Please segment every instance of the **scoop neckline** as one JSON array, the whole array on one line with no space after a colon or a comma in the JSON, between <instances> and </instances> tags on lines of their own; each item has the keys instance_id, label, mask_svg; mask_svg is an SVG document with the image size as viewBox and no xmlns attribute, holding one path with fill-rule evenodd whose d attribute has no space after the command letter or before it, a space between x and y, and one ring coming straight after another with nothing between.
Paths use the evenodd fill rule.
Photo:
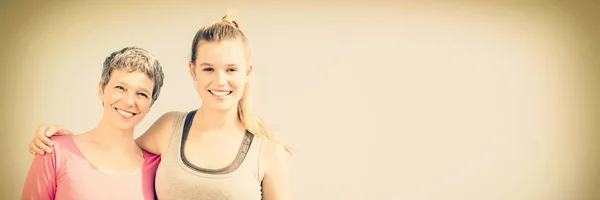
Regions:
<instances>
[{"instance_id":1,"label":"scoop neckline","mask_svg":"<svg viewBox=\"0 0 600 200\"><path fill-rule=\"evenodd\" d=\"M204 168L196 165L190 162L185 156L184 149L191 126L194 120L195 116L197 110L192 110L185 115L182 133L180 143L179 156L180 160L185 167L199 173L212 176L226 176L231 175L238 171L241 167L249 151L254 139L254 135L247 130L246 129L245 134L238 148L238 152L234 159L227 165L223 167L219 168Z\"/></svg>"},{"instance_id":2,"label":"scoop neckline","mask_svg":"<svg viewBox=\"0 0 600 200\"><path fill-rule=\"evenodd\" d=\"M95 165L88 159L75 142L74 135L69 135L69 137L70 141L74 148L76 152L75 153L83 159L92 169L105 175L110 177L117 178L123 178L134 177L138 175L142 172L148 161L149 155L148 157L148 152L147 152L140 148L142 151L143 160L144 160L140 168L134 172L126 174L113 174L106 171L100 168Z\"/></svg>"}]
</instances>

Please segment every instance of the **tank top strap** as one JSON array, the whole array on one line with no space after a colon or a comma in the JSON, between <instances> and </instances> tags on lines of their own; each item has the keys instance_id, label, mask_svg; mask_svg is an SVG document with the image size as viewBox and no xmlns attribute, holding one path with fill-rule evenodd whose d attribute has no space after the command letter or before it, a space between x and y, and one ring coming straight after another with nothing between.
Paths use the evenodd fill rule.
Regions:
<instances>
[{"instance_id":1,"label":"tank top strap","mask_svg":"<svg viewBox=\"0 0 600 200\"><path fill-rule=\"evenodd\" d=\"M262 137L254 136L249 148L245 159L241 167L250 172L254 174L256 178L259 183L261 181L264 174L263 166L260 165L260 159L261 151L264 145L264 138Z\"/></svg>"},{"instance_id":2,"label":"tank top strap","mask_svg":"<svg viewBox=\"0 0 600 200\"><path fill-rule=\"evenodd\" d=\"M185 125L186 117L187 117L189 113L195 112L195 110L187 112L179 112L174 122L173 126L170 140L166 151L165 154L167 154L172 153L170 154L176 155L181 145L181 138L183 130Z\"/></svg>"}]
</instances>

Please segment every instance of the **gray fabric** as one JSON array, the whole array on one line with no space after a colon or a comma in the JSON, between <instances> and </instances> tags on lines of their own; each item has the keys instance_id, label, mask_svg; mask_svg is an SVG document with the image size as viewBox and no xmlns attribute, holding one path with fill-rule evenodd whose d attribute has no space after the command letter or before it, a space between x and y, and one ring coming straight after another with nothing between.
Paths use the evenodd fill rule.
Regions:
<instances>
[{"instance_id":1,"label":"gray fabric","mask_svg":"<svg viewBox=\"0 0 600 200\"><path fill-rule=\"evenodd\" d=\"M262 197L260 177L262 177L258 162L261 147L263 143L263 139L259 137L254 137L250 140L244 139L250 142L250 146L247 150L242 146L240 149L245 156L238 154L238 160L242 162L237 169L218 172L213 172L198 170L191 166L185 164L181 156L181 149L182 140L187 114L193 114L194 111L191 112L181 113L176 120L170 142L164 155L162 155L161 161L156 174L155 187L157 196L159 200L184 200L188 199L211 200L260 200ZM235 161L229 166L236 166Z\"/></svg>"}]
</instances>

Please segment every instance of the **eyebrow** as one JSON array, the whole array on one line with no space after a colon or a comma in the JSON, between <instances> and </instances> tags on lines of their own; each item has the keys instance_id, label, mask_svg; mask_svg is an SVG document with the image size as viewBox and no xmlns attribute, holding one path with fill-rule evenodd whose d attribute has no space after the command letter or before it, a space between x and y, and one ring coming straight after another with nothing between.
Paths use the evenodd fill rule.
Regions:
<instances>
[{"instance_id":1,"label":"eyebrow","mask_svg":"<svg viewBox=\"0 0 600 200\"><path fill-rule=\"evenodd\" d=\"M210 67L214 67L214 65L210 63L204 62L202 63L198 66ZM229 67L237 67L238 65L234 63L229 63L231 64L227 64L224 66Z\"/></svg>"},{"instance_id":2,"label":"eyebrow","mask_svg":"<svg viewBox=\"0 0 600 200\"><path fill-rule=\"evenodd\" d=\"M153 94L147 90L145 89L147 88L140 87L142 88L138 88L138 89L143 91L144 92L148 93L149 94ZM126 86L130 86L128 84L122 81L118 81L120 82L118 83Z\"/></svg>"}]
</instances>

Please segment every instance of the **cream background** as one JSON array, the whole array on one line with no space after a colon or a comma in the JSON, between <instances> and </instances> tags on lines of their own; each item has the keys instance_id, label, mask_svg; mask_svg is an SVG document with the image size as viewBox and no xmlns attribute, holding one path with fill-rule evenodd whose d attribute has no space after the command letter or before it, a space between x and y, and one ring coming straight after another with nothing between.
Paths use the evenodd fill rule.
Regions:
<instances>
[{"instance_id":1,"label":"cream background","mask_svg":"<svg viewBox=\"0 0 600 200\"><path fill-rule=\"evenodd\" d=\"M204 1L131 1L101 3L92 1L30 1L1 2L2 49L0 55L2 100L1 165L0 199L18 199L31 159L26 147L38 125L47 123L60 124L75 132L83 132L95 126L102 113L96 90L104 58L113 51L129 45L136 45L152 51L163 64L166 77L161 95L150 113L135 132L139 136L159 115L172 110L186 111L199 107L200 103L187 70L191 42L194 34L200 26L219 19L229 7L238 9L240 23L249 36L253 46L256 77L256 108L294 150L292 187L294 199L360 199L563 200L600 198L595 189L599 184L598 156L598 81L600 77L598 62L599 5L590 1L563 3L488 3L429 1L388 3L373 1L351 2L256 1L219 3Z\"/></svg>"}]
</instances>

